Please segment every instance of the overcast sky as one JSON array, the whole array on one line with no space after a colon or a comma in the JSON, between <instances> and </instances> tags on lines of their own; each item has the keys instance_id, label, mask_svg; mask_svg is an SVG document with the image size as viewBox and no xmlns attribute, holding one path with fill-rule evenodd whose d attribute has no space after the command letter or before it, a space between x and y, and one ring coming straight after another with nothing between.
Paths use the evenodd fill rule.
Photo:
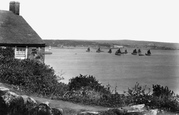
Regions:
<instances>
[{"instance_id":1,"label":"overcast sky","mask_svg":"<svg viewBox=\"0 0 179 115\"><path fill-rule=\"evenodd\" d=\"M42 39L46 39L50 38L55 39L86 39L90 40L93 39L118 40L122 39L143 40L152 41L171 42L175 42L179 43L179 0L19 0L20 4L20 14L31 26L41 37ZM9 4L10 0L0 0L0 10L9 10Z\"/></svg>"}]
</instances>

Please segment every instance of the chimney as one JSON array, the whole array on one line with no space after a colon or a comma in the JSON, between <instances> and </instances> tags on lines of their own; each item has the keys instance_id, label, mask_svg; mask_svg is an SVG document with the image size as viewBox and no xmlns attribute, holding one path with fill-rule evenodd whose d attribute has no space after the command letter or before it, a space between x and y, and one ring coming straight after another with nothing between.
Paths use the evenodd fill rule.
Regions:
<instances>
[{"instance_id":1,"label":"chimney","mask_svg":"<svg viewBox=\"0 0 179 115\"><path fill-rule=\"evenodd\" d=\"M17 15L19 15L20 3L15 1L11 1L10 3L9 10L10 11Z\"/></svg>"}]
</instances>

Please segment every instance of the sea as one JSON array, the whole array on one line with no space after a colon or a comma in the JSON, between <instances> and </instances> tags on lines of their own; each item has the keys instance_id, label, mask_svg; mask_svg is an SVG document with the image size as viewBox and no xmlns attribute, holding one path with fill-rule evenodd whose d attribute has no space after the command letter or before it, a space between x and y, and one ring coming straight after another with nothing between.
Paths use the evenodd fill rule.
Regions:
<instances>
[{"instance_id":1,"label":"sea","mask_svg":"<svg viewBox=\"0 0 179 115\"><path fill-rule=\"evenodd\" d=\"M60 82L68 83L70 79L80 75L80 74L85 75L91 75L95 77L102 85L106 86L106 85L110 86L113 91L116 89L119 93L122 93L130 88L134 87L135 84L138 83L142 86L147 86L148 88L152 88L152 85L160 84L160 85L169 87L169 89L173 90L177 94L179 94L179 50L151 50L152 56L144 56L132 55L133 48L126 48L128 51L128 53L120 56L115 55L115 51L118 49L112 49L112 54L108 53L108 49L100 49L104 52L97 53L95 48L91 48L91 52L86 52L86 48L51 48L52 55L45 55L45 63L54 69L56 74L64 79ZM144 55L147 51L147 49L140 49Z\"/></svg>"}]
</instances>

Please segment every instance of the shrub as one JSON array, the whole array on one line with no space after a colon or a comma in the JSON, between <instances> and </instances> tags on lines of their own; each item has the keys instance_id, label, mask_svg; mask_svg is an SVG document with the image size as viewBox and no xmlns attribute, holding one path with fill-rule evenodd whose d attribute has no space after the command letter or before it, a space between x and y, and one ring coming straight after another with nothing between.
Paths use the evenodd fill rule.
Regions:
<instances>
[{"instance_id":1,"label":"shrub","mask_svg":"<svg viewBox=\"0 0 179 115\"><path fill-rule=\"evenodd\" d=\"M74 78L70 79L70 81L68 85L69 87L69 92L67 92L64 96L64 97L66 100L70 100L74 102L78 102L93 105L98 105L110 107L116 107L120 106L124 104L122 100L122 95L121 95L116 92L113 94L110 88L109 83L107 86L103 86L94 78L96 77L90 76L85 76L81 75Z\"/></svg>"},{"instance_id":2,"label":"shrub","mask_svg":"<svg viewBox=\"0 0 179 115\"><path fill-rule=\"evenodd\" d=\"M152 107L164 109L168 111L177 112L179 112L179 102L177 100L177 96L175 96L174 92L171 90L166 86L165 87L157 84L158 85L153 85L153 93L152 95L153 97L151 101L150 106Z\"/></svg>"},{"instance_id":3,"label":"shrub","mask_svg":"<svg viewBox=\"0 0 179 115\"><path fill-rule=\"evenodd\" d=\"M166 86L165 87L157 84L158 85L153 85L153 94L151 95L159 97L161 96L164 97L162 96L166 97L170 97L174 96L174 92L171 90Z\"/></svg>"},{"instance_id":4,"label":"shrub","mask_svg":"<svg viewBox=\"0 0 179 115\"><path fill-rule=\"evenodd\" d=\"M90 76L85 75L81 75L80 73L80 76L76 76L75 78L70 79L69 84L68 82L69 90L73 91L71 90L78 90L82 88L87 89L93 89L98 92L102 92L108 94L110 93L110 91L99 83L95 78L95 77L88 75Z\"/></svg>"},{"instance_id":5,"label":"shrub","mask_svg":"<svg viewBox=\"0 0 179 115\"><path fill-rule=\"evenodd\" d=\"M14 49L11 47L0 47L0 58L14 58Z\"/></svg>"},{"instance_id":6,"label":"shrub","mask_svg":"<svg viewBox=\"0 0 179 115\"><path fill-rule=\"evenodd\" d=\"M3 61L1 58L0 62L4 62L0 64L0 80L7 83L19 86L26 90L27 92L31 93L35 93L46 96L55 95L62 95L62 93L64 93L68 86L62 83L59 83L57 79L60 77L56 75L55 74L54 69L42 63L38 63L37 61L26 59L25 60L9 59L4 58Z\"/></svg>"},{"instance_id":7,"label":"shrub","mask_svg":"<svg viewBox=\"0 0 179 115\"><path fill-rule=\"evenodd\" d=\"M131 103L136 104L141 104L143 103L148 104L150 101L151 96L150 95L150 88L149 88L146 86L142 86L138 83L136 83L135 86L130 89L130 88L127 89L129 90L125 92L126 96L125 103L128 104L133 104Z\"/></svg>"}]
</instances>

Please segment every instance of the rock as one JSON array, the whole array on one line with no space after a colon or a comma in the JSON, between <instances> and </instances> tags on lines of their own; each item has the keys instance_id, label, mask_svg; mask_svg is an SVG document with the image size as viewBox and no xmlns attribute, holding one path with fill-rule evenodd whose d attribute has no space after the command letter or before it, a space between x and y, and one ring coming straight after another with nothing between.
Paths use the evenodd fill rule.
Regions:
<instances>
[{"instance_id":1,"label":"rock","mask_svg":"<svg viewBox=\"0 0 179 115\"><path fill-rule=\"evenodd\" d=\"M122 109L107 109L109 110L100 112L100 114L98 115L126 115L127 112Z\"/></svg>"},{"instance_id":2,"label":"rock","mask_svg":"<svg viewBox=\"0 0 179 115\"><path fill-rule=\"evenodd\" d=\"M46 101L47 102L42 102L48 106L50 106L50 102Z\"/></svg>"},{"instance_id":3,"label":"rock","mask_svg":"<svg viewBox=\"0 0 179 115\"><path fill-rule=\"evenodd\" d=\"M51 108L50 110L53 115L62 115L63 111L61 108ZM50 102L46 101L46 102L41 103L44 104L46 104L49 108L50 106Z\"/></svg>"},{"instance_id":4,"label":"rock","mask_svg":"<svg viewBox=\"0 0 179 115\"><path fill-rule=\"evenodd\" d=\"M1 96L7 105L10 105L12 101L19 100L21 98L23 97L21 97L15 93L13 92L9 91L7 92L3 95Z\"/></svg>"},{"instance_id":5,"label":"rock","mask_svg":"<svg viewBox=\"0 0 179 115\"><path fill-rule=\"evenodd\" d=\"M23 97L24 103L25 104L29 104L30 103L35 105L36 103L37 105L37 101L30 97L26 95L21 95L22 99Z\"/></svg>"},{"instance_id":6,"label":"rock","mask_svg":"<svg viewBox=\"0 0 179 115\"><path fill-rule=\"evenodd\" d=\"M0 96L0 114L2 115L6 115L8 111L8 109L7 111L8 107L3 98Z\"/></svg>"},{"instance_id":7,"label":"rock","mask_svg":"<svg viewBox=\"0 0 179 115\"><path fill-rule=\"evenodd\" d=\"M145 106L145 104L137 104L139 105L135 105L131 106L131 108L140 110L144 108Z\"/></svg>"},{"instance_id":8,"label":"rock","mask_svg":"<svg viewBox=\"0 0 179 115\"><path fill-rule=\"evenodd\" d=\"M158 111L158 109L152 109L150 110L143 115L157 115Z\"/></svg>"},{"instance_id":9,"label":"rock","mask_svg":"<svg viewBox=\"0 0 179 115\"><path fill-rule=\"evenodd\" d=\"M62 109L54 108L52 108L52 111L53 115L62 115L63 111Z\"/></svg>"},{"instance_id":10,"label":"rock","mask_svg":"<svg viewBox=\"0 0 179 115\"><path fill-rule=\"evenodd\" d=\"M48 102L43 102L45 103L41 103L31 110L30 114L33 115L62 115L63 111L62 109L55 108L51 108L49 105L51 104Z\"/></svg>"},{"instance_id":11,"label":"rock","mask_svg":"<svg viewBox=\"0 0 179 115\"><path fill-rule=\"evenodd\" d=\"M127 111L130 112L143 112L144 110L145 104L140 104L131 106L130 107Z\"/></svg>"},{"instance_id":12,"label":"rock","mask_svg":"<svg viewBox=\"0 0 179 115\"><path fill-rule=\"evenodd\" d=\"M152 109L154 110L150 110L151 114L152 115L157 115L158 111L158 109Z\"/></svg>"},{"instance_id":13,"label":"rock","mask_svg":"<svg viewBox=\"0 0 179 115\"><path fill-rule=\"evenodd\" d=\"M38 102L32 98L26 95L18 95L15 93L8 90L10 89L6 88L0 87L0 115L62 115L63 110L62 109L52 108L49 105L51 104L48 102L38 104Z\"/></svg>"},{"instance_id":14,"label":"rock","mask_svg":"<svg viewBox=\"0 0 179 115\"><path fill-rule=\"evenodd\" d=\"M77 114L78 115L99 115L99 112L93 111L84 111Z\"/></svg>"},{"instance_id":15,"label":"rock","mask_svg":"<svg viewBox=\"0 0 179 115\"><path fill-rule=\"evenodd\" d=\"M0 108L3 107L3 110L0 111L0 114L9 115L22 115L24 113L26 114L24 106L24 102L22 97L12 92L9 91L7 92L3 95L1 95L0 104Z\"/></svg>"},{"instance_id":16,"label":"rock","mask_svg":"<svg viewBox=\"0 0 179 115\"><path fill-rule=\"evenodd\" d=\"M21 97L23 98L24 106L24 110L28 115L32 109L37 106L37 101L30 97L26 95L22 95Z\"/></svg>"},{"instance_id":17,"label":"rock","mask_svg":"<svg viewBox=\"0 0 179 115\"><path fill-rule=\"evenodd\" d=\"M0 87L0 91L2 92L6 92L10 90L9 89L5 87Z\"/></svg>"},{"instance_id":18,"label":"rock","mask_svg":"<svg viewBox=\"0 0 179 115\"><path fill-rule=\"evenodd\" d=\"M47 105L43 103L40 104L33 108L30 112L31 115L53 115L50 107Z\"/></svg>"}]
</instances>

